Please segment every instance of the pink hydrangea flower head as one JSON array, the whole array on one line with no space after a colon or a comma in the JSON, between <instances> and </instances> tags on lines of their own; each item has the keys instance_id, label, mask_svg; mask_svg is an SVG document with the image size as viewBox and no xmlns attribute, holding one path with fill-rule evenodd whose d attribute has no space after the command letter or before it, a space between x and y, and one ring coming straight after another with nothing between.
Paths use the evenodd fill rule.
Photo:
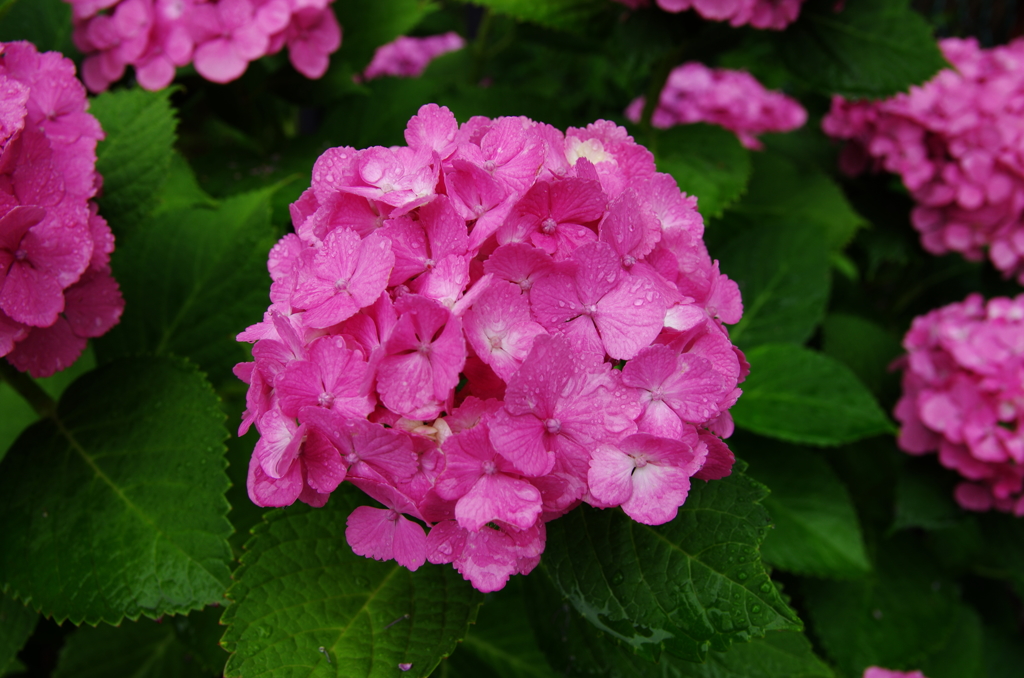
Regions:
<instances>
[{"instance_id":1,"label":"pink hydrangea flower head","mask_svg":"<svg viewBox=\"0 0 1024 678\"><path fill-rule=\"evenodd\" d=\"M242 76L250 62L288 46L290 61L299 72L312 79L320 78L327 70L330 56L341 44L341 28L329 5L333 0L106 0L64 0L73 6L75 44L86 56L83 66L83 80L91 91L99 93L124 76L127 66L133 66L140 86L152 90L162 89L173 81L176 68L192 63L202 77L217 83L229 82Z\"/></svg>"},{"instance_id":2,"label":"pink hydrangea flower head","mask_svg":"<svg viewBox=\"0 0 1024 678\"><path fill-rule=\"evenodd\" d=\"M868 667L863 674L863 678L926 678L921 671L916 671L904 672L886 669L878 667Z\"/></svg>"},{"instance_id":3,"label":"pink hydrangea flower head","mask_svg":"<svg viewBox=\"0 0 1024 678\"><path fill-rule=\"evenodd\" d=\"M710 68L698 62L689 62L675 68L670 74L661 93L651 121L655 127L666 128L676 125L703 122L719 125L734 132L746 148L757 149L763 148L756 135L768 132L786 132L801 127L807 120L806 110L795 100L779 92L767 90L750 73L722 68ZM646 100L641 97L634 100L627 109L627 117L634 122L639 122Z\"/></svg>"},{"instance_id":4,"label":"pink hydrangea flower head","mask_svg":"<svg viewBox=\"0 0 1024 678\"><path fill-rule=\"evenodd\" d=\"M362 74L363 79L370 80L384 76L405 77L419 77L432 60L444 54L462 49L465 45L465 40L454 31L443 34L425 37L413 37L401 36L393 41L377 48L373 58Z\"/></svg>"},{"instance_id":5,"label":"pink hydrangea flower head","mask_svg":"<svg viewBox=\"0 0 1024 678\"><path fill-rule=\"evenodd\" d=\"M732 26L750 25L758 29L781 30L797 19L804 0L656 0L657 6L663 10L674 13L692 9L706 19L716 21L729 21ZM649 5L648 0L614 0L633 9Z\"/></svg>"},{"instance_id":6,"label":"pink hydrangea flower head","mask_svg":"<svg viewBox=\"0 0 1024 678\"><path fill-rule=\"evenodd\" d=\"M901 448L912 455L938 451L941 464L962 474L965 480L956 488L955 497L963 508L982 512L993 508L1024 516L1024 294L1013 299L997 298L986 302L978 295L971 295L963 302L951 304L916 318L903 343L909 354L898 361L903 372L903 395L895 407L895 415L902 425L898 441Z\"/></svg>"},{"instance_id":7,"label":"pink hydrangea flower head","mask_svg":"<svg viewBox=\"0 0 1024 678\"><path fill-rule=\"evenodd\" d=\"M319 507L342 482L351 482L385 507L360 507L349 516L346 535L355 553L415 567L448 562L481 591L494 591L536 567L543 550L547 524L585 501L655 525L675 517L694 481L719 479L731 473L734 457L721 437L732 433L728 409L736 402L747 367L725 328L743 315L738 291L702 246L703 223L694 198L682 194L670 176L656 172L652 155L616 124L604 121L565 133L524 118L473 118L460 126L449 110L432 104L422 107L406 129L407 146L329 149L314 164L311 186L291 207L295 230L269 252L270 304L263 319L239 334L239 340L253 342L253 362L238 364L235 374L249 385L241 431L255 425L261 436L254 451L247 488L254 503L275 507L299 501ZM0 341L13 341L18 327L0 322Z\"/></svg>"},{"instance_id":8,"label":"pink hydrangea flower head","mask_svg":"<svg viewBox=\"0 0 1024 678\"><path fill-rule=\"evenodd\" d=\"M953 68L942 71L929 82L886 100L871 102L834 98L831 110L821 123L826 134L847 141L840 158L840 168L851 175L869 169L898 173L916 203L910 220L920 234L923 248L935 255L955 251L974 261L987 257L1005 276L1024 281L1024 155L1020 150L1019 101L1024 90L1024 78L1019 64L1024 57L1024 40L985 50L973 39L946 38L938 43Z\"/></svg>"},{"instance_id":9,"label":"pink hydrangea flower head","mask_svg":"<svg viewBox=\"0 0 1024 678\"><path fill-rule=\"evenodd\" d=\"M29 42L0 43L0 202L0 354L20 370L42 378L67 367L83 352L88 338L101 336L119 321L124 303L108 265L114 236L92 201L101 180L95 170L95 148L104 133L95 118L87 113L85 90L76 78L74 64L55 52L39 53Z\"/></svg>"}]
</instances>

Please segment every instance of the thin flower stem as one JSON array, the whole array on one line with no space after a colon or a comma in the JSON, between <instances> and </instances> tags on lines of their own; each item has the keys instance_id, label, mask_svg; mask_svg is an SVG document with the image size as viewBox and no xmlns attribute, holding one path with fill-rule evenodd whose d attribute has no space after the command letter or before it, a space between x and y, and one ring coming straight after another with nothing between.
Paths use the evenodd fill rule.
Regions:
<instances>
[{"instance_id":1,"label":"thin flower stem","mask_svg":"<svg viewBox=\"0 0 1024 678\"><path fill-rule=\"evenodd\" d=\"M38 415L45 418L56 418L57 404L31 377L17 370L5 360L0 360L0 380L8 384L29 403Z\"/></svg>"}]
</instances>

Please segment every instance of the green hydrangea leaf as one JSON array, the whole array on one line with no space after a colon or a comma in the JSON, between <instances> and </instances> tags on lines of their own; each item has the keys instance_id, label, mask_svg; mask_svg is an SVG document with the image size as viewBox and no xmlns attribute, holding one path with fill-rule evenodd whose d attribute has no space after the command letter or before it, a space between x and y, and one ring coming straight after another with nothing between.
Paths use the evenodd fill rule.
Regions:
<instances>
[{"instance_id":1,"label":"green hydrangea leaf","mask_svg":"<svg viewBox=\"0 0 1024 678\"><path fill-rule=\"evenodd\" d=\"M654 143L649 146L655 154L658 171L670 173L676 180L681 190L698 198L698 209L705 219L719 218L725 208L737 200L745 191L752 172L750 152L742 146L734 134L720 127L703 124L679 125L654 134Z\"/></svg>"},{"instance_id":2,"label":"green hydrangea leaf","mask_svg":"<svg viewBox=\"0 0 1024 678\"><path fill-rule=\"evenodd\" d=\"M763 559L774 567L799 574L835 578L848 578L865 575L870 569L859 521L847 488L824 458L814 451L761 439L736 438L730 441L733 450L751 465L747 472L767 486L772 492L762 503L771 515L773 525L761 547Z\"/></svg>"},{"instance_id":3,"label":"green hydrangea leaf","mask_svg":"<svg viewBox=\"0 0 1024 678\"><path fill-rule=\"evenodd\" d=\"M877 396L885 400L885 396L898 397L899 375L888 369L889 364L902 352L900 337L866 318L844 313L831 313L824 321L822 327L822 352L844 364Z\"/></svg>"},{"instance_id":4,"label":"green hydrangea leaf","mask_svg":"<svg viewBox=\"0 0 1024 678\"><path fill-rule=\"evenodd\" d=\"M815 655L808 640L802 633L794 631L769 631L763 637L735 643L724 652L709 652L705 663L690 662L664 652L657 662L651 662L626 644L592 626L568 604L561 601L559 594L547 577L533 575L525 580L525 600L530 622L541 647L557 675L569 678L780 678L834 678L833 671Z\"/></svg>"},{"instance_id":5,"label":"green hydrangea leaf","mask_svg":"<svg viewBox=\"0 0 1024 678\"><path fill-rule=\"evenodd\" d=\"M562 593L589 622L653 660L665 650L689 661L704 661L710 651L724 651L735 641L744 641L772 630L800 629L800 621L779 594L761 563L759 547L770 521L761 501L768 493L764 487L736 469L728 478L712 482L694 481L689 496L673 522L653 527L630 520L621 510L599 510L584 506L549 524L547 546L540 565Z\"/></svg>"},{"instance_id":6,"label":"green hydrangea leaf","mask_svg":"<svg viewBox=\"0 0 1024 678\"><path fill-rule=\"evenodd\" d=\"M36 612L19 602L7 596L0 595L0 676L13 669L16 661L16 656L32 633L40 617Z\"/></svg>"},{"instance_id":7,"label":"green hydrangea leaf","mask_svg":"<svg viewBox=\"0 0 1024 678\"><path fill-rule=\"evenodd\" d=\"M825 242L831 250L840 250L848 244L858 229L865 227L868 223L851 205L838 185L827 175L811 163L795 161L770 148L766 151L752 154L752 174L748 189L741 201L733 207L736 211L747 216L754 222L783 219L791 222L812 224L825 233Z\"/></svg>"},{"instance_id":8,"label":"green hydrangea leaf","mask_svg":"<svg viewBox=\"0 0 1024 678\"><path fill-rule=\"evenodd\" d=\"M272 678L296 676L343 676L347 678L411 676L427 676L466 633L467 627L475 618L482 596L451 567L426 564L413 573L392 561L380 562L355 555L345 540L346 516L367 499L347 484L333 494L326 507L314 509L299 505L268 513L263 524L256 529L228 595L233 601L221 621L229 626L221 643L233 653L224 672L228 678L257 675ZM398 663L413 665L403 674Z\"/></svg>"},{"instance_id":9,"label":"green hydrangea leaf","mask_svg":"<svg viewBox=\"0 0 1024 678\"><path fill-rule=\"evenodd\" d=\"M808 578L801 583L803 597L815 635L844 675L859 676L870 665L906 671L920 670L930 678L979 678L983 677L982 631L977 612L959 600L955 585L946 579L930 560L919 542L910 543L902 534L879 547L879 561L871 575L859 580L844 582Z\"/></svg>"},{"instance_id":10,"label":"green hydrangea leaf","mask_svg":"<svg viewBox=\"0 0 1024 678\"><path fill-rule=\"evenodd\" d=\"M862 0L846 3L838 13L834 0L810 0L802 7L799 20L778 37L778 45L787 67L825 95L838 94L849 97L887 97L926 81L948 65L938 48L930 26L924 18L911 9L909 0Z\"/></svg>"},{"instance_id":11,"label":"green hydrangea leaf","mask_svg":"<svg viewBox=\"0 0 1024 678\"><path fill-rule=\"evenodd\" d=\"M728 214L722 221L711 226L708 231L708 247L712 257L719 260L721 270L739 285L744 306L741 321L730 328L730 335L734 343L746 349L763 344L781 342L803 343L812 335L825 314L831 283L828 245L822 229L808 222L772 220L754 221Z\"/></svg>"},{"instance_id":12,"label":"green hydrangea leaf","mask_svg":"<svg viewBox=\"0 0 1024 678\"><path fill-rule=\"evenodd\" d=\"M211 670L199 663L191 648L181 639L181 629L189 626L189 616L167 617L159 622L147 619L131 622L127 621L116 627L107 625L80 628L69 637L61 653L53 678L106 678L112 676L130 676L134 678L188 678L213 677L221 674L218 669ZM221 650L221 655L226 659L227 655Z\"/></svg>"},{"instance_id":13,"label":"green hydrangea leaf","mask_svg":"<svg viewBox=\"0 0 1024 678\"><path fill-rule=\"evenodd\" d=\"M164 182L171 164L175 139L176 119L169 99L171 90L156 92L135 88L103 93L91 100L90 112L100 121L107 138L97 146L97 170L103 178L103 192L99 199L100 214L105 217L116 235L121 238L140 230L143 221L156 205L154 198Z\"/></svg>"},{"instance_id":14,"label":"green hydrangea leaf","mask_svg":"<svg viewBox=\"0 0 1024 678\"><path fill-rule=\"evenodd\" d=\"M472 0L472 4L481 5L498 13L510 16L518 20L535 23L545 27L576 32L581 32L589 20L608 10L608 4L600 0Z\"/></svg>"},{"instance_id":15,"label":"green hydrangea leaf","mask_svg":"<svg viewBox=\"0 0 1024 678\"><path fill-rule=\"evenodd\" d=\"M0 41L6 42L20 40L32 42L40 52L57 51L69 57L74 57L79 54L72 40L72 7L62 0L9 0L0 4Z\"/></svg>"},{"instance_id":16,"label":"green hydrangea leaf","mask_svg":"<svg viewBox=\"0 0 1024 678\"><path fill-rule=\"evenodd\" d=\"M559 675L554 671L541 651L529 620L522 594L522 577L513 577L505 588L489 596L481 608L476 621L454 654L441 663L432 675L433 678L476 678L480 676L493 676L497 678L555 678Z\"/></svg>"},{"instance_id":17,"label":"green hydrangea leaf","mask_svg":"<svg viewBox=\"0 0 1024 678\"><path fill-rule=\"evenodd\" d=\"M435 5L427 0L376 0L372 2L337 2L333 8L344 31L344 36L340 50L331 59L348 60L360 73L371 60L378 47L408 33L427 15L436 9Z\"/></svg>"},{"instance_id":18,"label":"green hydrangea leaf","mask_svg":"<svg viewBox=\"0 0 1024 678\"><path fill-rule=\"evenodd\" d=\"M261 319L268 304L270 280L266 270L267 254L277 238L270 221L270 189L223 199L214 208L162 209L112 257L112 266L127 304L121 323L95 343L99 359L142 352L187 357L200 365L216 385L235 378L230 373L234 364L249 359L246 347L235 341L235 335L247 326Z\"/></svg>"},{"instance_id":19,"label":"green hydrangea leaf","mask_svg":"<svg viewBox=\"0 0 1024 678\"><path fill-rule=\"evenodd\" d=\"M730 411L737 426L762 435L797 443L821 446L839 445L875 435L895 432L894 426L867 389L846 366L815 351L791 344L766 344L747 351L746 356L751 366L751 373L742 385L743 395Z\"/></svg>"},{"instance_id":20,"label":"green hydrangea leaf","mask_svg":"<svg viewBox=\"0 0 1024 678\"><path fill-rule=\"evenodd\" d=\"M42 420L25 431L12 447L0 467L0 525L0 580L3 591L57 621L118 623L124 618L181 613L221 600L229 579L228 506L223 496L228 485L223 454L226 432L216 396L200 372L183 361L165 358L139 357L116 361L82 376L62 395L55 419Z\"/></svg>"}]
</instances>

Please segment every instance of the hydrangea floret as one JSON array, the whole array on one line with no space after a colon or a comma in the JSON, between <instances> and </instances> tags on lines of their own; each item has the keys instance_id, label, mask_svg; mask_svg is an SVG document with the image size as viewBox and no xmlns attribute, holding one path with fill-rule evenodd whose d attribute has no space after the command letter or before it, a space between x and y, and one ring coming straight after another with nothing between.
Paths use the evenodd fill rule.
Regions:
<instances>
[{"instance_id":1,"label":"hydrangea floret","mask_svg":"<svg viewBox=\"0 0 1024 678\"><path fill-rule=\"evenodd\" d=\"M420 77L432 60L442 55L462 49L465 45L465 40L457 33L453 31L447 33L424 37L401 36L395 40L377 48L373 58L361 76L363 80L370 80L384 76L403 77Z\"/></svg>"},{"instance_id":2,"label":"hydrangea floret","mask_svg":"<svg viewBox=\"0 0 1024 678\"><path fill-rule=\"evenodd\" d=\"M916 671L904 672L876 667L868 667L865 671L862 678L927 678L921 671Z\"/></svg>"},{"instance_id":3,"label":"hydrangea floret","mask_svg":"<svg viewBox=\"0 0 1024 678\"><path fill-rule=\"evenodd\" d=\"M884 101L849 101L837 96L822 124L827 135L848 140L840 159L842 170L851 175L867 169L880 169L899 174L916 203L910 217L920 234L923 248L936 255L956 251L971 260L980 260L986 255L999 270L1024 282L1024 156L1021 152L1021 102L1024 91L1024 40L985 50L973 39L948 38L939 42L942 52L954 68L943 70L928 83Z\"/></svg>"},{"instance_id":4,"label":"hydrangea floret","mask_svg":"<svg viewBox=\"0 0 1024 678\"><path fill-rule=\"evenodd\" d=\"M213 82L226 83L241 77L250 62L288 47L290 61L297 71L312 79L320 78L327 70L330 55L341 46L341 29L330 6L333 0L64 0L73 6L74 43L86 56L82 68L83 81L92 92L101 92L123 77L127 66L133 66L138 83L148 90L164 89L174 80L176 68L191 63L202 77Z\"/></svg>"},{"instance_id":5,"label":"hydrangea floret","mask_svg":"<svg viewBox=\"0 0 1024 678\"><path fill-rule=\"evenodd\" d=\"M716 21L728 21L734 27L749 25L759 29L782 30L797 19L804 0L656 0L657 7L665 11L676 13L692 9L705 19ZM634 9L649 6L649 0L615 0Z\"/></svg>"},{"instance_id":6,"label":"hydrangea floret","mask_svg":"<svg viewBox=\"0 0 1024 678\"><path fill-rule=\"evenodd\" d=\"M674 518L694 478L709 480L728 476L735 458L722 440L734 430L729 412L749 367L724 328L743 314L739 290L707 255L696 199L681 193L672 177L657 172L651 154L614 123L603 121L565 132L521 117L473 118L460 126L447 107L424 105L405 130L407 147L330 148L315 163L311 185L291 207L294 229L270 252L271 304L263 319L238 336L253 343L253 362L239 364L234 372L250 386L240 434L254 424L260 433L249 468L248 493L261 506L323 505L341 482L349 481L383 506L358 508L348 519L346 536L355 553L416 569L424 563L450 563L482 592L501 589L512 574L532 571L545 547L545 524L584 502L603 508L619 506L636 521L658 525Z\"/></svg>"},{"instance_id":7,"label":"hydrangea floret","mask_svg":"<svg viewBox=\"0 0 1024 678\"><path fill-rule=\"evenodd\" d=\"M72 364L84 349L88 338L102 335L119 321L124 303L108 263L115 244L111 231L92 200L102 181L95 170L97 142L105 136L97 120L87 112L86 90L76 78L74 62L53 51L40 54L30 42L0 43L0 212L0 356L35 377L46 377Z\"/></svg>"},{"instance_id":8,"label":"hydrangea floret","mask_svg":"<svg viewBox=\"0 0 1024 678\"><path fill-rule=\"evenodd\" d=\"M721 126L735 133L745 147L758 150L763 147L756 135L768 132L787 132L801 127L807 120L806 110L795 100L780 92L768 90L747 72L721 68L711 68L699 62L688 62L672 70L660 94L658 103L652 115L651 124L659 128L668 128L676 125L704 122ZM645 104L645 97L639 97L632 102L626 111L627 118L634 122L640 122Z\"/></svg>"},{"instance_id":9,"label":"hydrangea floret","mask_svg":"<svg viewBox=\"0 0 1024 678\"><path fill-rule=\"evenodd\" d=\"M898 442L903 451L916 455L937 451L941 463L965 477L955 490L956 500L963 508L976 511L998 510L1024 516L1024 293L1015 298L996 298L986 301L975 293L962 302L951 304L916 318L903 342L908 354L897 363L903 370L903 394L894 411L902 426Z\"/></svg>"}]
</instances>

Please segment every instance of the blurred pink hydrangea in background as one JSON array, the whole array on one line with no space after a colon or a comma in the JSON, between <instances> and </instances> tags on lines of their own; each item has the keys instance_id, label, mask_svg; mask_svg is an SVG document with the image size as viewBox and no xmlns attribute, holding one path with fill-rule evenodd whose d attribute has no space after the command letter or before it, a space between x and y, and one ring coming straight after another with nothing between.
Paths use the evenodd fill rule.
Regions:
<instances>
[{"instance_id":1,"label":"blurred pink hydrangea in background","mask_svg":"<svg viewBox=\"0 0 1024 678\"><path fill-rule=\"evenodd\" d=\"M105 136L97 120L87 112L86 92L75 76L74 62L55 52L39 53L30 42L0 43L0 356L35 377L46 377L76 361L90 337L101 336L119 321L124 303L108 264L115 238L93 201L102 180L95 170L97 142Z\"/></svg>"},{"instance_id":2,"label":"blurred pink hydrangea in background","mask_svg":"<svg viewBox=\"0 0 1024 678\"><path fill-rule=\"evenodd\" d=\"M865 670L862 678L926 678L921 671L904 672L891 670L878 667L870 667Z\"/></svg>"},{"instance_id":3,"label":"blurred pink hydrangea in background","mask_svg":"<svg viewBox=\"0 0 1024 678\"><path fill-rule=\"evenodd\" d=\"M944 70L926 84L884 101L849 101L835 96L830 113L822 120L825 133L848 141L841 157L841 168L849 174L878 168L899 174L917 204L910 215L914 227L920 232L923 248L936 255L955 251L976 262L986 254L996 268L1024 284L1024 128L1020 123L1024 107L1024 40L986 50L980 48L976 40L951 38L940 41L941 50L955 69Z\"/></svg>"},{"instance_id":4,"label":"blurred pink hydrangea in background","mask_svg":"<svg viewBox=\"0 0 1024 678\"><path fill-rule=\"evenodd\" d=\"M378 48L372 60L363 73L361 78L369 80L384 76L407 77L417 77L421 75L432 60L444 54L462 49L465 45L465 40L455 31L443 34L425 37L411 37L403 36Z\"/></svg>"},{"instance_id":5,"label":"blurred pink hydrangea in background","mask_svg":"<svg viewBox=\"0 0 1024 678\"><path fill-rule=\"evenodd\" d=\"M716 21L729 21L731 25L736 27L748 24L759 29L781 30L797 19L804 0L656 0L657 6L663 10L674 13L692 9L706 19ZM649 6L649 0L614 0L633 9Z\"/></svg>"},{"instance_id":6,"label":"blurred pink hydrangea in background","mask_svg":"<svg viewBox=\"0 0 1024 678\"><path fill-rule=\"evenodd\" d=\"M134 66L139 85L150 90L160 90L173 82L176 68L191 63L202 77L217 83L225 83L240 78L250 62L288 47L290 60L295 69L309 78L317 79L327 71L330 55L341 45L341 29L330 6L333 0L64 0L73 6L75 44L86 56L82 69L83 80L91 91L99 93L124 76L127 65Z\"/></svg>"},{"instance_id":7,"label":"blurred pink hydrangea in background","mask_svg":"<svg viewBox=\"0 0 1024 678\"><path fill-rule=\"evenodd\" d=\"M688 62L677 67L671 72L661 93L651 121L656 128L667 128L675 125L703 122L719 125L734 132L746 148L759 149L763 146L755 135L767 132L786 132L800 127L806 122L807 112L797 101L779 92L766 90L751 74L741 71L718 68L710 68L699 62ZM640 121L645 103L645 97L639 97L631 103L626 112L627 118L634 122Z\"/></svg>"},{"instance_id":8,"label":"blurred pink hydrangea in background","mask_svg":"<svg viewBox=\"0 0 1024 678\"><path fill-rule=\"evenodd\" d=\"M986 302L979 294L971 294L964 302L954 303L915 319L903 342L908 354L896 362L903 372L903 395L896 406L895 415L902 425L897 444L905 451L914 455L938 451L940 463L966 478L956 487L955 498L962 507L975 511L1000 510L1024 517L1024 293L1015 298L995 298Z\"/></svg>"},{"instance_id":9,"label":"blurred pink hydrangea in background","mask_svg":"<svg viewBox=\"0 0 1024 678\"><path fill-rule=\"evenodd\" d=\"M656 171L653 155L608 120L565 131L521 117L472 118L460 126L449 109L429 104L408 122L405 147L330 148L315 162L311 187L291 206L295 233L286 235L270 252L271 302L263 320L238 336L253 343L253 362L239 364L234 372L250 386L240 434L254 424L260 433L249 468L248 495L260 506L284 506L299 500L318 507L347 479L386 508L360 507L349 516L346 535L355 553L416 569L425 562L450 563L481 591L500 590L511 575L532 571L545 547L545 524L584 502L602 508L618 506L639 523L663 524L685 503L692 479L713 480L730 474L734 457L722 439L734 431L729 410L750 367L724 327L742 318L739 286L722 274L703 244L704 225L694 197L681 193L673 177Z\"/></svg>"}]
</instances>

